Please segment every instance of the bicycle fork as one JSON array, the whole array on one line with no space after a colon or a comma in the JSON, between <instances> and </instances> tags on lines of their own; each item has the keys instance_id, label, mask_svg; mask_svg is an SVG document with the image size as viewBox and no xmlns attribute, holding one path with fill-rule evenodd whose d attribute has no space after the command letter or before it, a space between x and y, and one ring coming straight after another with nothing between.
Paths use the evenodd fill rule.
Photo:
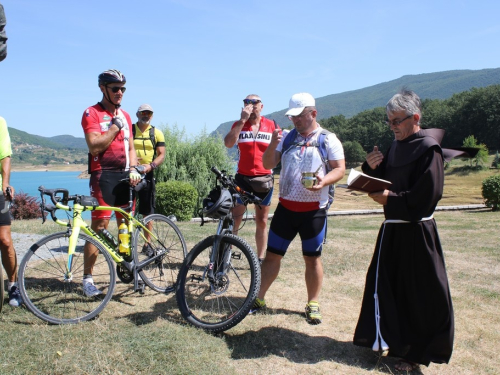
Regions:
<instances>
[{"instance_id":1,"label":"bicycle fork","mask_svg":"<svg viewBox=\"0 0 500 375\"><path fill-rule=\"evenodd\" d=\"M207 278L209 282L212 293L217 294L221 294L225 292L229 285L229 278L228 273L231 267L231 259L239 257L242 255L233 253L230 245L223 242L224 234L220 234L215 236L214 242L210 256L209 264L207 265L204 273L202 277L192 275L190 280L194 281L203 282Z\"/></svg>"}]
</instances>

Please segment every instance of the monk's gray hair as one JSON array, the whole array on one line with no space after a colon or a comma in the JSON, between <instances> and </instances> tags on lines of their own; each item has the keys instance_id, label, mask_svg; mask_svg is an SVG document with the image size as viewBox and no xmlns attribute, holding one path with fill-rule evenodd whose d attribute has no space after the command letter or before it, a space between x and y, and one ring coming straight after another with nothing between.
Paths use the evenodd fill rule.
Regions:
<instances>
[{"instance_id":1,"label":"monk's gray hair","mask_svg":"<svg viewBox=\"0 0 500 375\"><path fill-rule=\"evenodd\" d=\"M421 117L421 101L418 95L411 90L403 88L400 92L396 94L390 99L386 105L386 113L392 113L400 111L405 111L407 115L417 114Z\"/></svg>"}]
</instances>

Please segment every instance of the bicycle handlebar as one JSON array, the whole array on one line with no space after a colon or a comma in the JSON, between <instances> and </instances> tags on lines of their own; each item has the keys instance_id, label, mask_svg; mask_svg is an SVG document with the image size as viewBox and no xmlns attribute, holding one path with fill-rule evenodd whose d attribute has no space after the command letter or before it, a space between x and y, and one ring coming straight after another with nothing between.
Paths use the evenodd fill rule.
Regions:
<instances>
[{"instance_id":1,"label":"bicycle handlebar","mask_svg":"<svg viewBox=\"0 0 500 375\"><path fill-rule=\"evenodd\" d=\"M225 171L219 171L215 166L211 167L211 171L215 174L217 178L225 188L230 188L234 189L238 193L239 193L243 200L247 203L252 203L258 205L262 202L262 199L256 196L252 193L244 190L236 184L232 176L225 174Z\"/></svg>"},{"instance_id":2,"label":"bicycle handlebar","mask_svg":"<svg viewBox=\"0 0 500 375\"><path fill-rule=\"evenodd\" d=\"M53 221L57 222L57 217L55 216L55 212L57 209L59 203L59 207L66 210L70 210L69 206L67 206L68 202L76 199L76 196L69 196L69 190L61 188L51 189L46 189L43 185L38 187L38 191L40 191L41 198L41 202L40 206L42 215L42 220L44 224L46 218L45 211L49 212L51 216ZM53 204L54 205L46 205L44 195L49 196ZM62 193L62 197L56 195Z\"/></svg>"},{"instance_id":3,"label":"bicycle handlebar","mask_svg":"<svg viewBox=\"0 0 500 375\"><path fill-rule=\"evenodd\" d=\"M42 185L38 187L41 197L41 202L40 206L42 214L43 224L46 219L45 211L50 213L52 220L56 222L59 221L55 215L56 210L59 209L70 211L71 209L68 205L69 202L75 202L80 203L80 199L84 196L80 195L69 195L69 191L63 188L47 189ZM133 190L138 191L146 185L145 174L141 174L141 182L135 186L130 185L129 202L129 206L123 209L126 211L130 211L133 206ZM45 201L44 195L49 196L53 205L47 205ZM121 180L119 182L130 182L129 177ZM62 193L62 197L57 195Z\"/></svg>"}]
</instances>

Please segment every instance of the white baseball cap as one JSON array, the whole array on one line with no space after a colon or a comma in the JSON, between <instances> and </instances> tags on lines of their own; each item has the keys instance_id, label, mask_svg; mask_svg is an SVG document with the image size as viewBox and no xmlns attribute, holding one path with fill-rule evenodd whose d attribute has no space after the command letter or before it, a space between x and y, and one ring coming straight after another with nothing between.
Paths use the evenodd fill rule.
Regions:
<instances>
[{"instance_id":1,"label":"white baseball cap","mask_svg":"<svg viewBox=\"0 0 500 375\"><path fill-rule=\"evenodd\" d=\"M303 111L305 107L315 106L315 99L308 93L297 93L292 96L289 102L289 109L285 115L288 116L295 116L299 115Z\"/></svg>"},{"instance_id":2,"label":"white baseball cap","mask_svg":"<svg viewBox=\"0 0 500 375\"><path fill-rule=\"evenodd\" d=\"M146 111L154 112L152 108L149 104L143 104L138 108L137 112Z\"/></svg>"}]
</instances>

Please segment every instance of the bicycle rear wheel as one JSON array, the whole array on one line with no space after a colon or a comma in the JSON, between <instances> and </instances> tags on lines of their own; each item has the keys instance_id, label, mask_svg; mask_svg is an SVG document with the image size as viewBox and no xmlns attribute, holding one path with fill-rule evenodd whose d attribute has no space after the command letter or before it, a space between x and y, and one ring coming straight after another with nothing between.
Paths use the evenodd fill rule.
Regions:
<instances>
[{"instance_id":1,"label":"bicycle rear wheel","mask_svg":"<svg viewBox=\"0 0 500 375\"><path fill-rule=\"evenodd\" d=\"M133 242L133 253L136 264L162 253L155 261L139 271L139 274L146 285L156 291L166 293L173 292L175 288L178 272L187 254L187 247L183 236L179 229L171 220L164 216L159 214L153 214L144 218L144 224L151 232L155 238L144 232L140 227L135 230Z\"/></svg>"},{"instance_id":2,"label":"bicycle rear wheel","mask_svg":"<svg viewBox=\"0 0 500 375\"><path fill-rule=\"evenodd\" d=\"M116 282L112 259L101 244L91 237L80 232L72 260L68 255L69 236L67 232L60 232L45 237L33 245L24 256L19 268L19 285L21 294L26 307L38 317L47 322L54 324L72 324L92 319L100 313L111 299ZM83 291L82 285L84 266L84 246L87 240L97 248L97 254L92 276L95 285L103 294L93 297L86 297ZM68 263L71 263L71 272L68 272Z\"/></svg>"},{"instance_id":3,"label":"bicycle rear wheel","mask_svg":"<svg viewBox=\"0 0 500 375\"><path fill-rule=\"evenodd\" d=\"M244 240L231 234L222 237L219 249L222 249L218 261L213 266L215 279L210 281L207 274L210 261L210 257L214 244L216 236L208 237L196 245L189 253L179 273L176 289L176 296L179 309L184 318L190 323L199 328L213 332L222 332L238 324L248 313L259 291L261 278L259 262L255 253Z\"/></svg>"}]
</instances>

